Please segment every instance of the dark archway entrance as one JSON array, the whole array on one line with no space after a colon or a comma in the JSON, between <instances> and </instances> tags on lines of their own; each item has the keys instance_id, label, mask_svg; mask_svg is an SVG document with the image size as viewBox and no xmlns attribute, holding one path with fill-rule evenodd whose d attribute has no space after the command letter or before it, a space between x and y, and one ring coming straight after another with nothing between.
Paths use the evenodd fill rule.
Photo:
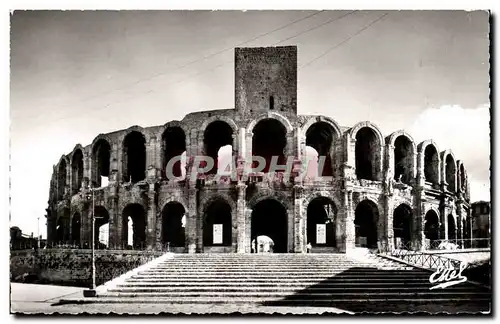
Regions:
<instances>
[{"instance_id":1,"label":"dark archway entrance","mask_svg":"<svg viewBox=\"0 0 500 324\"><path fill-rule=\"evenodd\" d=\"M410 184L412 180L412 174L414 155L412 143L409 138L403 135L401 135L396 138L394 145L394 179L401 182L406 184Z\"/></svg>"},{"instance_id":2,"label":"dark archway entrance","mask_svg":"<svg viewBox=\"0 0 500 324\"><path fill-rule=\"evenodd\" d=\"M76 194L80 189L82 184L83 176L83 154L81 150L77 149L73 154L71 166L72 166L72 194Z\"/></svg>"},{"instance_id":3,"label":"dark archway entrance","mask_svg":"<svg viewBox=\"0 0 500 324\"><path fill-rule=\"evenodd\" d=\"M233 131L229 124L223 121L218 120L209 124L206 129L204 133L204 150L205 154L213 159L214 163L213 167L205 173L207 174L217 174L218 170L219 155L219 151L222 147L233 144Z\"/></svg>"},{"instance_id":4,"label":"dark archway entrance","mask_svg":"<svg viewBox=\"0 0 500 324\"><path fill-rule=\"evenodd\" d=\"M426 146L424 153L424 171L425 181L429 182L433 184L438 184L439 174L439 157L436 149L434 145L430 144Z\"/></svg>"},{"instance_id":5,"label":"dark archway entrance","mask_svg":"<svg viewBox=\"0 0 500 324\"><path fill-rule=\"evenodd\" d=\"M434 211L430 210L426 213L425 218L424 233L426 239L430 240L430 246L427 247L431 249L435 247L439 238L439 218L438 214Z\"/></svg>"},{"instance_id":6,"label":"dark archway entrance","mask_svg":"<svg viewBox=\"0 0 500 324\"><path fill-rule=\"evenodd\" d=\"M217 199L209 204L205 211L203 227L203 246L232 246L232 217L231 213L232 211L230 205L225 201L221 199Z\"/></svg>"},{"instance_id":7,"label":"dark archway entrance","mask_svg":"<svg viewBox=\"0 0 500 324\"><path fill-rule=\"evenodd\" d=\"M269 118L259 121L253 129L252 148L252 155L262 157L265 161L265 167L262 172L269 172L270 163L273 156L277 156L277 165L286 165L285 150L287 142L286 139L286 128L278 120ZM253 168L259 163L254 162Z\"/></svg>"},{"instance_id":8,"label":"dark archway entrance","mask_svg":"<svg viewBox=\"0 0 500 324\"><path fill-rule=\"evenodd\" d=\"M409 206L405 204L401 204L394 210L393 219L393 224L394 244L395 248L400 248L409 249L410 247L412 236L412 210Z\"/></svg>"},{"instance_id":9,"label":"dark archway entrance","mask_svg":"<svg viewBox=\"0 0 500 324\"><path fill-rule=\"evenodd\" d=\"M251 241L253 242L258 236L268 236L274 243L273 252L278 253L286 253L288 250L287 242L288 230L288 221L286 208L279 202L273 199L265 199L256 204L251 215Z\"/></svg>"},{"instance_id":10,"label":"dark archway entrance","mask_svg":"<svg viewBox=\"0 0 500 324\"><path fill-rule=\"evenodd\" d=\"M332 158L334 150L334 146L336 138L336 133L332 126L327 123L323 122L316 122L309 127L306 132L306 145L314 149L318 154L318 159L324 159L324 165L318 164L318 176L332 176L334 172L334 163L332 162Z\"/></svg>"},{"instance_id":11,"label":"dark archway entrance","mask_svg":"<svg viewBox=\"0 0 500 324\"><path fill-rule=\"evenodd\" d=\"M146 165L146 150L145 145L146 141L142 133L135 131L131 131L125 138L123 144L123 159L122 157L123 164L122 168L123 176L123 181L127 182L131 181L133 183L140 181L145 179Z\"/></svg>"},{"instance_id":12,"label":"dark archway entrance","mask_svg":"<svg viewBox=\"0 0 500 324\"><path fill-rule=\"evenodd\" d=\"M139 204L128 204L124 209L122 215L122 241L127 248L140 249L145 248L146 244L146 214L143 207ZM132 232L132 238L129 243L129 230L133 231Z\"/></svg>"},{"instance_id":13,"label":"dark archway entrance","mask_svg":"<svg viewBox=\"0 0 500 324\"><path fill-rule=\"evenodd\" d=\"M72 238L73 244L77 245L78 246L80 245L80 241L81 223L81 217L79 213L77 212L73 214L72 221Z\"/></svg>"},{"instance_id":14,"label":"dark archway entrance","mask_svg":"<svg viewBox=\"0 0 500 324\"><path fill-rule=\"evenodd\" d=\"M356 175L358 179L375 180L380 180L378 173L379 169L378 165L380 157L380 145L379 140L374 130L369 127L363 127L356 133L355 154L355 159Z\"/></svg>"},{"instance_id":15,"label":"dark archway entrance","mask_svg":"<svg viewBox=\"0 0 500 324\"><path fill-rule=\"evenodd\" d=\"M175 202L169 202L164 206L162 213L162 244L164 248L171 247L185 247L185 223L185 219L183 219L185 214L185 210L181 203Z\"/></svg>"},{"instance_id":16,"label":"dark archway entrance","mask_svg":"<svg viewBox=\"0 0 500 324\"><path fill-rule=\"evenodd\" d=\"M377 247L377 225L379 217L378 209L376 205L372 202L368 200L364 200L357 205L355 212L355 218L354 222L355 226L356 246L360 247L375 248Z\"/></svg>"},{"instance_id":17,"label":"dark archway entrance","mask_svg":"<svg viewBox=\"0 0 500 324\"><path fill-rule=\"evenodd\" d=\"M100 248L103 249L108 247L109 243L109 214L105 207L101 206L96 206L95 209L95 240L96 248Z\"/></svg>"},{"instance_id":18,"label":"dark archway entrance","mask_svg":"<svg viewBox=\"0 0 500 324\"><path fill-rule=\"evenodd\" d=\"M95 144L92 151L92 185L95 187L100 187L102 183L101 177L109 177L110 173L110 164L111 146L107 141L103 139L99 139Z\"/></svg>"},{"instance_id":19,"label":"dark archway entrance","mask_svg":"<svg viewBox=\"0 0 500 324\"><path fill-rule=\"evenodd\" d=\"M328 197L317 197L310 202L307 208L307 241L314 247L336 247L335 227L336 223L336 216L337 212L335 204Z\"/></svg>"},{"instance_id":20,"label":"dark archway entrance","mask_svg":"<svg viewBox=\"0 0 500 324\"><path fill-rule=\"evenodd\" d=\"M183 172L182 171L182 164L180 160L168 165L169 161L174 158L181 156L186 150L186 137L184 132L182 128L177 126L167 127L162 135L162 151L163 155L162 164L162 177L168 179L175 177L181 177ZM169 166L170 170L167 170L167 166Z\"/></svg>"},{"instance_id":21,"label":"dark archway entrance","mask_svg":"<svg viewBox=\"0 0 500 324\"><path fill-rule=\"evenodd\" d=\"M456 230L455 219L452 214L449 214L448 217L447 222L448 220L448 239L451 240L456 240Z\"/></svg>"}]
</instances>

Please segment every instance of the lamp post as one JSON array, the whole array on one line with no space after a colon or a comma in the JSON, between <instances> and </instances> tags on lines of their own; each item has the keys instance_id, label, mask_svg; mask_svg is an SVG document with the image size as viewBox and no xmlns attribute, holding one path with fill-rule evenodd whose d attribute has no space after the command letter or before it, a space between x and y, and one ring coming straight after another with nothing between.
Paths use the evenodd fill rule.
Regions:
<instances>
[{"instance_id":1,"label":"lamp post","mask_svg":"<svg viewBox=\"0 0 500 324\"><path fill-rule=\"evenodd\" d=\"M95 272L96 268L95 261L95 210L95 204L94 191L101 188L94 188L90 187L92 203L91 225L92 227L91 250L91 271L92 283L91 288L83 291L84 297L96 297L96 276Z\"/></svg>"}]
</instances>

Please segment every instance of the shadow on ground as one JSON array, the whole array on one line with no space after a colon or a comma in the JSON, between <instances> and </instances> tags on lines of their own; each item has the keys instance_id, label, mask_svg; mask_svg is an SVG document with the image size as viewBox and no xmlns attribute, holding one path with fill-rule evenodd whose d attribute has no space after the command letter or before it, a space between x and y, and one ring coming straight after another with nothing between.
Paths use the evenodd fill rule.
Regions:
<instances>
[{"instance_id":1,"label":"shadow on ground","mask_svg":"<svg viewBox=\"0 0 500 324\"><path fill-rule=\"evenodd\" d=\"M491 289L466 282L442 289L430 289L429 277L431 273L423 270L386 270L364 267L354 267L349 269L299 291L283 299L261 304L268 306L333 307L356 313L364 312L375 313L393 312L398 313L433 313L452 314L476 312L491 312Z\"/></svg>"}]
</instances>

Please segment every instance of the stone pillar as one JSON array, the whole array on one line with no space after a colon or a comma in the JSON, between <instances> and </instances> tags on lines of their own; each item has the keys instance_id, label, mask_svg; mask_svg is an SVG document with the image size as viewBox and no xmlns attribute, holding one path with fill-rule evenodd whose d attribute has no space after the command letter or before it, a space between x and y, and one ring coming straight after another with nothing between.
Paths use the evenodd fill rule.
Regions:
<instances>
[{"instance_id":1,"label":"stone pillar","mask_svg":"<svg viewBox=\"0 0 500 324\"><path fill-rule=\"evenodd\" d=\"M414 229L413 246L413 250L422 250L424 249L425 237L424 231L425 227L424 228L425 216L425 209L421 201L419 199L418 206L415 210L414 219Z\"/></svg>"},{"instance_id":2,"label":"stone pillar","mask_svg":"<svg viewBox=\"0 0 500 324\"><path fill-rule=\"evenodd\" d=\"M245 251L245 253L251 253L251 239L252 241L251 232L251 219L252 209L248 208L245 208L245 215L244 213L245 221L245 231L246 239L244 243Z\"/></svg>"},{"instance_id":3,"label":"stone pillar","mask_svg":"<svg viewBox=\"0 0 500 324\"><path fill-rule=\"evenodd\" d=\"M387 167L387 180L391 180L394 179L395 174L394 163L395 155L394 157L394 152L395 146L387 143L386 148L386 153L385 155Z\"/></svg>"},{"instance_id":4,"label":"stone pillar","mask_svg":"<svg viewBox=\"0 0 500 324\"><path fill-rule=\"evenodd\" d=\"M199 203L199 201L197 198L196 203L196 213L195 217L196 221L196 252L201 253L205 252L204 251L203 240L203 224L204 226L203 220L204 222L203 217L204 215L202 207ZM197 191L198 189L197 195L201 195L200 189L198 187Z\"/></svg>"},{"instance_id":5,"label":"stone pillar","mask_svg":"<svg viewBox=\"0 0 500 324\"><path fill-rule=\"evenodd\" d=\"M383 218L384 220L384 233L383 237L386 239L382 243L384 244L382 248L387 248L391 252L394 248L394 230L393 226L394 214L394 203L390 196L385 196L385 208L384 210L385 214Z\"/></svg>"},{"instance_id":6,"label":"stone pillar","mask_svg":"<svg viewBox=\"0 0 500 324\"><path fill-rule=\"evenodd\" d=\"M247 186L242 183L238 183L237 188L238 192L237 205L236 227L237 235L237 247L236 249L237 253L245 253L245 243L248 239L246 233L246 214L245 216L246 208L246 190Z\"/></svg>"},{"instance_id":7,"label":"stone pillar","mask_svg":"<svg viewBox=\"0 0 500 324\"><path fill-rule=\"evenodd\" d=\"M353 207L353 202L352 191L346 190L344 195L345 207L345 222L344 220L345 228L345 235L344 250L347 254L351 250L355 249L355 226L354 222L355 218L355 213Z\"/></svg>"},{"instance_id":8,"label":"stone pillar","mask_svg":"<svg viewBox=\"0 0 500 324\"><path fill-rule=\"evenodd\" d=\"M304 188L298 184L293 187L294 203L294 210L293 212L294 216L294 220L293 224L294 228L294 253L304 253L307 242L305 242L306 237L305 224L305 212L303 209L303 194Z\"/></svg>"},{"instance_id":9,"label":"stone pillar","mask_svg":"<svg viewBox=\"0 0 500 324\"><path fill-rule=\"evenodd\" d=\"M110 222L109 225L109 247L112 249L123 249L122 242L122 229L123 223L121 215L121 210L119 210L118 198L117 191L116 187L111 190L115 192L109 198L111 202L111 207L109 211Z\"/></svg>"},{"instance_id":10,"label":"stone pillar","mask_svg":"<svg viewBox=\"0 0 500 324\"><path fill-rule=\"evenodd\" d=\"M296 237L295 218L293 205L289 207L291 208L287 208L287 215L288 221L287 219L288 227L287 225L288 230L287 243L287 252L295 252L295 246L296 242L295 237Z\"/></svg>"},{"instance_id":11,"label":"stone pillar","mask_svg":"<svg viewBox=\"0 0 500 324\"><path fill-rule=\"evenodd\" d=\"M147 220L146 239L147 249L150 250L154 248L156 244L156 224L157 210L155 200L155 195L154 184L150 184L149 189L147 193L148 199L147 216Z\"/></svg>"},{"instance_id":12,"label":"stone pillar","mask_svg":"<svg viewBox=\"0 0 500 324\"><path fill-rule=\"evenodd\" d=\"M188 188L188 209L186 212L186 248L188 253L196 253L197 241L196 237L197 231L197 211L196 192L196 188Z\"/></svg>"}]
</instances>

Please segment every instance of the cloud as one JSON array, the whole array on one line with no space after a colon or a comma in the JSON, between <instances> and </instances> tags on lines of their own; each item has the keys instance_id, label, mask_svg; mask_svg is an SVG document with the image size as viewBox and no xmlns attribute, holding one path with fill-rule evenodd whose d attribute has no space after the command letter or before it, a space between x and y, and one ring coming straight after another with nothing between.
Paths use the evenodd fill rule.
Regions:
<instances>
[{"instance_id":1,"label":"cloud","mask_svg":"<svg viewBox=\"0 0 500 324\"><path fill-rule=\"evenodd\" d=\"M410 134L414 137L415 141L420 142L426 139L433 139L436 143L440 151L451 149L458 160L462 160L467 170L471 186L471 200L490 200L490 174L489 170L490 166L490 111L488 105L484 105L474 109L466 109L457 105L449 105L436 108L430 108L422 112L415 120L410 130Z\"/></svg>"}]
</instances>

